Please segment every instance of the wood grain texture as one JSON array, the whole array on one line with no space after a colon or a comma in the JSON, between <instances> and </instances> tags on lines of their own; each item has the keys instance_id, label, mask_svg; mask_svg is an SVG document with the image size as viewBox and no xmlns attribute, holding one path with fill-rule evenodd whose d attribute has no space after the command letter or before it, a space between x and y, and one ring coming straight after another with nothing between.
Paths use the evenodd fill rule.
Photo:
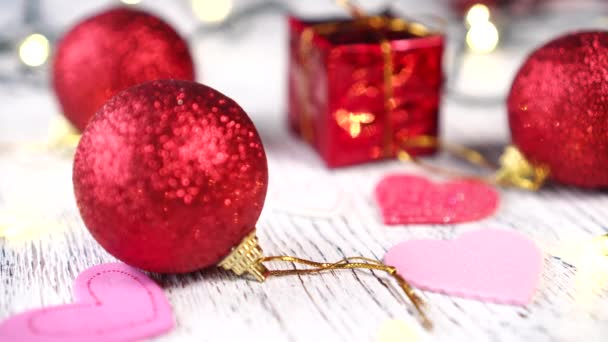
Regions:
<instances>
[{"instance_id":1,"label":"wood grain texture","mask_svg":"<svg viewBox=\"0 0 608 342\"><path fill-rule=\"evenodd\" d=\"M606 233L608 225L608 197L605 192L595 192L551 185L536 193L501 189L502 203L495 216L479 222L451 225L383 226L372 195L375 185L382 176L392 172L421 172L413 166L393 161L375 163L335 170L326 170L312 150L286 132L283 114L276 102L284 94L259 94L259 103L255 102L249 86L239 90L237 85L234 91L253 117L262 134L269 158L270 188L267 204L258 225L258 236L267 255L285 254L322 261L358 255L381 259L389 248L401 241L414 238L450 239L464 232L484 228L515 230L534 240L541 246L548 246L574 238L590 238ZM214 269L185 275L153 276L163 286L174 309L177 326L170 334L160 337L155 341L374 341L382 323L390 319L402 319L418 328L413 310L386 275L367 271L339 271L311 276L298 276L270 279L264 283L245 280L221 270ZM94 265L115 260L98 246L85 229L74 202L71 181L71 159L65 156L21 149L13 154L11 144L0 153L0 219L17 218L19 223L26 223L29 234L22 238L0 238L0 320L28 308L71 302L71 282L79 272ZM606 341L608 337L608 292L607 288L590 291L576 287L578 270L546 254L542 281L532 303L525 308L491 304L421 291L436 328L431 334L419 331L422 340L443 341ZM495 158L509 138L504 110L500 107L477 109L446 101L443 107L442 131L447 140L471 146ZM0 90L0 141L41 139L55 108L50 92L42 88L3 86ZM211 66L230 55L234 63L239 50L212 38L202 44L205 59ZM261 45L265 40L246 44L244 49L258 48L251 60L261 62L269 55L283 55L283 45ZM211 84L229 93L230 84L241 84L212 69L202 71ZM447 156L440 155L432 161L451 167L468 167ZM285 79L276 75L262 81L277 84ZM272 66L275 74L284 74L283 62ZM280 33L281 24L268 24Z\"/></svg>"},{"instance_id":2,"label":"wood grain texture","mask_svg":"<svg viewBox=\"0 0 608 342\"><path fill-rule=\"evenodd\" d=\"M312 150L287 134L277 120L268 120L261 115L258 120L269 154L271 180L269 202L259 222L259 237L267 254L288 254L316 260L336 260L347 256L360 255L381 259L388 248L401 241L413 238L452 238L465 231L487 227L517 230L544 246L575 235L593 237L606 232L604 222L608 222L608 198L602 193L550 186L537 193L501 189L502 205L494 217L478 222L455 225L394 227L383 226L372 196L374 186L381 177L390 172L418 171L413 167L396 162L377 163L333 171L324 169ZM364 271L340 271L312 276L298 276L270 279L263 284L238 278L222 270L209 270L182 276L153 276L165 289L175 311L177 327L171 334L158 338L157 341L229 341L247 338L256 341L366 341L373 340L381 324L386 320L399 318L416 325L412 309L395 288L391 280L380 273ZM35 224L52 226L60 224L50 232L36 230L34 235L23 240L0 239L0 282L2 286L0 319L29 308L71 302L71 281L81 271L93 265L114 260L94 242L84 227L75 206L71 190L69 157L1 155L0 181L1 207L3 215L17 212L13 203L30 209L29 215ZM608 296L605 290L593 294L593 304L581 307L575 285L576 269L550 256L546 256L542 282L532 304L525 308L491 304L430 293L422 293L437 329L430 335L421 332L423 338L440 341L537 341L574 340L583 336L589 341L607 336ZM469 112L467 120L487 121L488 127L505 128L493 122L499 115L479 116ZM291 192L291 188L316 183L323 186L308 186L309 191ZM476 138L481 141L502 136L504 132ZM441 155L437 161L452 166L455 162ZM463 131L469 130L465 120L458 120ZM457 134L448 134L453 140L467 140ZM315 201L329 196L337 201ZM309 212L301 212L308 206Z\"/></svg>"}]
</instances>

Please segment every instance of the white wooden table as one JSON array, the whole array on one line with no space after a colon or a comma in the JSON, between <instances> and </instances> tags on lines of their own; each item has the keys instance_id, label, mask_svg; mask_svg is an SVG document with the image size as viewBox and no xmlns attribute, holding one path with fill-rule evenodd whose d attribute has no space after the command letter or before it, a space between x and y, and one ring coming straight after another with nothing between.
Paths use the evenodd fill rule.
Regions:
<instances>
[{"instance_id":1,"label":"white wooden table","mask_svg":"<svg viewBox=\"0 0 608 342\"><path fill-rule=\"evenodd\" d=\"M287 133L284 122L285 58L269 59L268 55L285 57L282 20L261 20L250 33L255 39L241 40L229 45L213 37L198 43L195 50L206 82L235 97L253 117L263 137L270 164L270 190L266 206L258 225L258 235L267 254L286 254L322 261L358 255L381 259L388 248L404 240L415 238L449 239L467 231L484 228L515 230L534 240L543 248L574 239L590 239L608 231L608 197L605 192L591 192L551 185L536 193L501 189L502 203L496 215L483 221L456 225L405 226L389 227L382 224L372 196L373 188L383 175L392 172L421 172L412 166L390 161L330 171L324 168L315 154L305 145ZM524 308L492 304L425 292L420 293L428 303L428 313L435 324L435 330L429 334L420 329L410 305L392 291L393 280L365 271L340 271L312 276L296 276L271 279L264 283L244 280L223 271L212 269L188 275L155 277L164 289L173 307L177 326L172 332L154 340L161 341L374 341L385 321L398 318L417 330L420 340L447 341L606 341L608 337L608 289L585 290L577 286L577 270L547 253L540 286L531 304ZM0 239L0 320L23 310L72 301L71 284L77 274L90 266L114 260L88 235L73 200L70 157L22 150L18 153L0 152L0 219L14 219L20 230ZM44 87L4 84L0 86L0 142L43 140L49 122L58 111L50 91ZM473 146L494 158L508 141L506 115L502 106L476 108L459 104L448 99L443 106L442 136L448 140ZM439 157L436 162L449 166L455 164L451 158ZM273 38L259 37L263 32L277 32ZM506 73L513 70L515 61L505 67Z\"/></svg>"}]
</instances>

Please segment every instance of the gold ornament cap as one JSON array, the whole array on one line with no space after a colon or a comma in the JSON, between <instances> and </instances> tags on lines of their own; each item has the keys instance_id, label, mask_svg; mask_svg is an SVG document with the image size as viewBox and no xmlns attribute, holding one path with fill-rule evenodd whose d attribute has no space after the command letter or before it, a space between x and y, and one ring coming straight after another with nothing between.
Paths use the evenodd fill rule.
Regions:
<instances>
[{"instance_id":1,"label":"gold ornament cap","mask_svg":"<svg viewBox=\"0 0 608 342\"><path fill-rule=\"evenodd\" d=\"M267 271L266 267L259 261L263 256L263 251L258 242L255 229L251 233L246 236L237 247L233 248L230 254L217 265L225 270L229 270L240 276L246 273L252 276L257 280L261 282L265 280Z\"/></svg>"},{"instance_id":2,"label":"gold ornament cap","mask_svg":"<svg viewBox=\"0 0 608 342\"><path fill-rule=\"evenodd\" d=\"M507 146L500 158L500 167L495 176L496 183L500 185L516 187L534 191L540 189L550 174L549 169L546 165L538 164L532 164L516 146Z\"/></svg>"}]
</instances>

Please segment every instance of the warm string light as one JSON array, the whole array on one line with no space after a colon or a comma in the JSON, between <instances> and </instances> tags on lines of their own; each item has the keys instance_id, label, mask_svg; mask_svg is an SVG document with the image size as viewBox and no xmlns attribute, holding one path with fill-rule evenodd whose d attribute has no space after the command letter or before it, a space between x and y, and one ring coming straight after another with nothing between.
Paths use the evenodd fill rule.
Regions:
<instances>
[{"instance_id":1,"label":"warm string light","mask_svg":"<svg viewBox=\"0 0 608 342\"><path fill-rule=\"evenodd\" d=\"M477 23L485 22L489 21L490 17L490 12L489 8L485 5L481 4L474 4L468 11L466 17L466 23L468 27L470 27Z\"/></svg>"},{"instance_id":2,"label":"warm string light","mask_svg":"<svg viewBox=\"0 0 608 342\"><path fill-rule=\"evenodd\" d=\"M466 35L466 43L470 50L479 53L488 53L495 50L499 41L499 34L497 28L490 20L491 13L488 7L482 4L476 4L471 7L467 13L465 21L466 24L469 28Z\"/></svg>"},{"instance_id":3,"label":"warm string light","mask_svg":"<svg viewBox=\"0 0 608 342\"><path fill-rule=\"evenodd\" d=\"M494 24L488 21L483 23L476 24L472 26L467 33L466 37L466 41L468 46L472 51L480 53L489 53L495 50L498 44L499 38L498 31Z\"/></svg>"},{"instance_id":4,"label":"warm string light","mask_svg":"<svg viewBox=\"0 0 608 342\"><path fill-rule=\"evenodd\" d=\"M231 12L233 7L233 3L232 0L192 0L191 4L194 13L198 19L204 22L212 23L216 23L221 22L226 19Z\"/></svg>"},{"instance_id":5,"label":"warm string light","mask_svg":"<svg viewBox=\"0 0 608 342\"><path fill-rule=\"evenodd\" d=\"M50 52L50 44L48 39L43 35L38 33L34 33L26 37L20 44L18 50L19 57L23 64L32 67L38 67L43 65L48 59Z\"/></svg>"}]
</instances>

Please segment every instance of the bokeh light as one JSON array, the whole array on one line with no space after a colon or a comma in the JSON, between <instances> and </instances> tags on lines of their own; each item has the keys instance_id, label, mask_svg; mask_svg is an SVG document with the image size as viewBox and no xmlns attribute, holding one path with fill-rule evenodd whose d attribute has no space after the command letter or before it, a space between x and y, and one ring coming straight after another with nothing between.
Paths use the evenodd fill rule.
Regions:
<instances>
[{"instance_id":1,"label":"bokeh light","mask_svg":"<svg viewBox=\"0 0 608 342\"><path fill-rule=\"evenodd\" d=\"M576 291L574 295L577 306L584 307L594 307L597 303L597 294L608 289L608 235L603 235L592 239L576 237L567 237L564 242L559 244L550 251L550 253L564 262L572 266L576 267L575 286Z\"/></svg>"},{"instance_id":2,"label":"bokeh light","mask_svg":"<svg viewBox=\"0 0 608 342\"><path fill-rule=\"evenodd\" d=\"M482 4L474 4L468 11L466 17L466 22L469 27L474 25L478 23L488 22L490 18L490 10L486 5Z\"/></svg>"},{"instance_id":3,"label":"bokeh light","mask_svg":"<svg viewBox=\"0 0 608 342\"><path fill-rule=\"evenodd\" d=\"M594 247L598 255L604 256L608 256L608 234L606 234L594 239Z\"/></svg>"},{"instance_id":4,"label":"bokeh light","mask_svg":"<svg viewBox=\"0 0 608 342\"><path fill-rule=\"evenodd\" d=\"M43 35L38 33L34 33L26 37L21 43L18 50L20 60L26 65L32 67L37 67L43 65L48 59L50 52L50 44L48 39Z\"/></svg>"},{"instance_id":5,"label":"bokeh light","mask_svg":"<svg viewBox=\"0 0 608 342\"><path fill-rule=\"evenodd\" d=\"M81 135L76 128L69 123L65 118L57 116L52 119L49 125L48 134L48 148L55 149L63 149L72 150L76 148L79 142Z\"/></svg>"},{"instance_id":6,"label":"bokeh light","mask_svg":"<svg viewBox=\"0 0 608 342\"><path fill-rule=\"evenodd\" d=\"M66 230L65 226L57 221L40 217L32 212L31 208L24 207L20 208L14 208L0 213L0 237L11 243L25 243L42 238L47 237L51 234L62 233Z\"/></svg>"},{"instance_id":7,"label":"bokeh light","mask_svg":"<svg viewBox=\"0 0 608 342\"><path fill-rule=\"evenodd\" d=\"M384 322L381 326L378 332L377 339L375 339L379 342L414 342L419 340L419 337L415 327L402 320L392 319Z\"/></svg>"},{"instance_id":8,"label":"bokeh light","mask_svg":"<svg viewBox=\"0 0 608 342\"><path fill-rule=\"evenodd\" d=\"M121 0L122 3L129 5L135 5L141 2L141 0Z\"/></svg>"},{"instance_id":9,"label":"bokeh light","mask_svg":"<svg viewBox=\"0 0 608 342\"><path fill-rule=\"evenodd\" d=\"M216 23L225 20L231 12L233 5L232 0L192 0L192 8L194 13L198 19L204 22Z\"/></svg>"},{"instance_id":10,"label":"bokeh light","mask_svg":"<svg viewBox=\"0 0 608 342\"><path fill-rule=\"evenodd\" d=\"M499 34L495 25L488 21L483 22L478 22L471 26L466 35L466 43L470 50L479 53L488 53L495 50L499 41Z\"/></svg>"}]
</instances>

